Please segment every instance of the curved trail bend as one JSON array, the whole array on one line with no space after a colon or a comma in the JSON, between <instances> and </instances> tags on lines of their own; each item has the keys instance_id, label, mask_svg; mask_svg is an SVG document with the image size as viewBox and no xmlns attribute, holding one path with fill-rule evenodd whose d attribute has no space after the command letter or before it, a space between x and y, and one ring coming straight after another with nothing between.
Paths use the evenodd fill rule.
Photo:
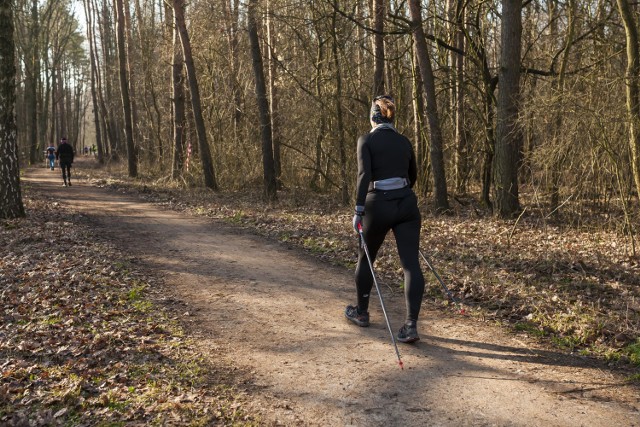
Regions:
<instances>
[{"instance_id":1,"label":"curved trail bend","mask_svg":"<svg viewBox=\"0 0 640 427\"><path fill-rule=\"evenodd\" d=\"M99 232L165 280L161 293L185 304L185 325L211 357L237 367L230 375L240 375L252 402L250 410L260 414L265 425L386 426L640 426L640 398L637 391L614 374L599 368L595 363L542 348L489 324L424 307L419 328L422 340L415 345L398 345L406 368L400 371L376 295L372 297L371 328L359 328L345 321L342 309L355 298L352 271L327 265L311 257L213 220L170 211L132 197L75 180L73 187L62 187L58 169L54 173L42 167L26 170L25 182L60 199L60 203L86 216ZM385 302L394 329L400 326L405 309L401 296L385 294Z\"/></svg>"}]
</instances>

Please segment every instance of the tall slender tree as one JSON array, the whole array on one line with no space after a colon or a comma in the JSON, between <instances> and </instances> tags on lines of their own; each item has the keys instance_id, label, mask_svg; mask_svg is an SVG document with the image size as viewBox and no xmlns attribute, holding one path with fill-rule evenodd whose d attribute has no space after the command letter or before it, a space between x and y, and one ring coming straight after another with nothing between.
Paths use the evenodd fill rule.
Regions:
<instances>
[{"instance_id":1,"label":"tall slender tree","mask_svg":"<svg viewBox=\"0 0 640 427\"><path fill-rule=\"evenodd\" d=\"M241 92L238 73L240 68L240 55L238 30L239 12L239 0L224 1L224 8L225 20L227 24L227 37L229 48L229 60L231 71L229 74L229 82L234 103L233 106L233 120L234 142L241 138L241 123L243 116Z\"/></svg>"},{"instance_id":2,"label":"tall slender tree","mask_svg":"<svg viewBox=\"0 0 640 427\"><path fill-rule=\"evenodd\" d=\"M126 58L126 71L127 71L131 110L133 138L136 154L138 157L138 148L142 142L141 133L139 126L141 125L138 113L137 78L138 77L135 58L137 57L137 51L134 46L132 23L129 1L123 4L125 29L124 34Z\"/></svg>"},{"instance_id":3,"label":"tall slender tree","mask_svg":"<svg viewBox=\"0 0 640 427\"><path fill-rule=\"evenodd\" d=\"M134 141L133 124L131 101L129 94L129 82L127 53L125 37L125 17L123 0L115 0L117 37L119 68L119 76L123 109L125 128L124 126L127 151L128 163L128 172L130 177L136 177L138 173L137 170L137 152Z\"/></svg>"},{"instance_id":4,"label":"tall slender tree","mask_svg":"<svg viewBox=\"0 0 640 427\"><path fill-rule=\"evenodd\" d=\"M349 203L349 196L347 176L347 161L346 144L343 113L343 89L342 76L338 51L339 41L337 27L337 8L335 8L332 17L331 33L332 37L332 49L333 63L335 68L336 82L336 87L334 96L337 128L337 139L340 163L340 178L341 200L343 204Z\"/></svg>"},{"instance_id":5,"label":"tall slender tree","mask_svg":"<svg viewBox=\"0 0 640 427\"><path fill-rule=\"evenodd\" d=\"M313 173L310 183L311 190L318 191L322 188L318 183L323 173L322 161L323 155L322 143L325 136L327 119L325 115L319 115L318 119L317 128L315 135ZM315 84L313 89L317 104L322 105L323 93L325 89L322 83L323 80L325 59L325 47L326 41L321 34L316 24L314 28L317 35L315 42L316 53L314 66L315 70L314 78Z\"/></svg>"},{"instance_id":6,"label":"tall slender tree","mask_svg":"<svg viewBox=\"0 0 640 427\"><path fill-rule=\"evenodd\" d=\"M451 52L451 56L454 79L452 87L454 95L452 100L454 104L453 110L455 118L455 142L454 173L455 191L459 194L463 194L467 192L468 167L469 155L468 151L469 140L467 126L466 107L465 103L466 97L465 66L465 58L464 54L465 46L465 26L466 1L462 0L455 0L454 23L454 43L457 50Z\"/></svg>"},{"instance_id":7,"label":"tall slender tree","mask_svg":"<svg viewBox=\"0 0 640 427\"><path fill-rule=\"evenodd\" d=\"M179 33L176 26L174 24L173 37L174 42L173 47L172 82L173 142L173 151L172 176L175 180L182 173L184 161L185 120L186 122L184 83L184 61L182 55L180 44Z\"/></svg>"},{"instance_id":8,"label":"tall slender tree","mask_svg":"<svg viewBox=\"0 0 640 427\"><path fill-rule=\"evenodd\" d=\"M0 0L0 39L4 42L0 43L0 150L3 154L0 158L0 218L6 219L25 216L20 187L16 121L15 117L16 85L15 51L12 0Z\"/></svg>"},{"instance_id":9,"label":"tall slender tree","mask_svg":"<svg viewBox=\"0 0 640 427\"><path fill-rule=\"evenodd\" d=\"M415 44L413 42L412 57L412 69L413 77L412 81L413 115L413 135L417 158L418 165L418 184L417 189L422 196L427 196L428 192L429 167L429 160L427 148L427 140L424 119L426 116L425 111L423 91L423 84L417 59L417 54Z\"/></svg>"},{"instance_id":10,"label":"tall slender tree","mask_svg":"<svg viewBox=\"0 0 640 427\"><path fill-rule=\"evenodd\" d=\"M623 21L626 37L626 49L627 63L625 80L626 86L626 105L629 124L629 144L631 155L631 167L637 193L640 197L640 54L637 24L638 24L629 0L617 0L618 8Z\"/></svg>"},{"instance_id":11,"label":"tall slender tree","mask_svg":"<svg viewBox=\"0 0 640 427\"><path fill-rule=\"evenodd\" d=\"M26 80L25 84L27 92L27 98L28 138L30 149L30 162L35 163L40 152L40 145L38 139L38 88L40 80L40 54L39 31L39 8L37 0L32 0L31 9L31 19L30 40L29 42L30 48L25 64Z\"/></svg>"},{"instance_id":12,"label":"tall slender tree","mask_svg":"<svg viewBox=\"0 0 640 427\"><path fill-rule=\"evenodd\" d=\"M102 54L102 63L103 71L100 83L101 88L99 92L102 96L102 100L105 110L103 113L105 124L109 137L111 155L113 159L118 159L122 154L122 148L121 139L122 131L118 110L123 108L113 101L119 98L114 88L117 84L118 76L118 69L115 63L118 59L113 56L118 54L114 50L114 40L115 36L113 33L114 26L112 22L112 11L108 6L109 2L106 0L101 1L102 7L97 26L100 38L100 43ZM94 43L99 42L95 38ZM94 10L98 10L97 5ZM91 0L95 2L98 0Z\"/></svg>"},{"instance_id":13,"label":"tall slender tree","mask_svg":"<svg viewBox=\"0 0 640 427\"><path fill-rule=\"evenodd\" d=\"M274 164L276 180L280 178L282 172L281 161L281 136L278 106L277 79L277 61L276 44L277 34L274 28L274 22L273 17L271 0L267 0L267 20L266 24L268 51L268 89L270 113L272 137Z\"/></svg>"},{"instance_id":14,"label":"tall slender tree","mask_svg":"<svg viewBox=\"0 0 640 427\"><path fill-rule=\"evenodd\" d=\"M374 41L374 70L373 93L374 96L380 95L385 93L385 83L384 76L385 62L384 39L384 19L386 7L385 0L374 0L373 4L374 20L374 33L373 37Z\"/></svg>"},{"instance_id":15,"label":"tall slender tree","mask_svg":"<svg viewBox=\"0 0 640 427\"><path fill-rule=\"evenodd\" d=\"M567 34L559 71L555 86L556 97L561 103L564 97L566 76L569 58L575 35L575 24L576 0L569 0L567 6L567 17L568 23ZM552 160L551 171L551 182L550 211L555 212L559 207L559 185L562 165L566 157L566 150L559 155L560 159ZM554 144L559 147L561 146L560 142L562 131L564 117L561 109L555 116L552 131ZM552 15L551 20L557 17Z\"/></svg>"},{"instance_id":16,"label":"tall slender tree","mask_svg":"<svg viewBox=\"0 0 640 427\"><path fill-rule=\"evenodd\" d=\"M495 169L495 185L497 214L503 218L508 218L520 211L518 180L518 169L522 139L522 133L518 118L520 103L521 47L522 25L522 5L520 0L502 0L501 41L496 134Z\"/></svg>"},{"instance_id":17,"label":"tall slender tree","mask_svg":"<svg viewBox=\"0 0 640 427\"><path fill-rule=\"evenodd\" d=\"M93 36L93 31L91 6L91 2L88 0L83 0L86 22L86 29L89 48L90 74L91 96L94 124L96 139L97 158L100 165L104 160L103 136L100 117L97 90L97 69L96 62L94 57L95 53L92 40Z\"/></svg>"},{"instance_id":18,"label":"tall slender tree","mask_svg":"<svg viewBox=\"0 0 640 427\"><path fill-rule=\"evenodd\" d=\"M218 186L215 175L211 155L210 148L208 143L201 102L200 93L196 71L192 53L191 44L185 18L185 0L173 0L173 6L175 17L175 23L179 32L189 85L192 106L196 127L198 142L199 153L203 170L205 186L213 190L217 190Z\"/></svg>"},{"instance_id":19,"label":"tall slender tree","mask_svg":"<svg viewBox=\"0 0 640 427\"><path fill-rule=\"evenodd\" d=\"M250 0L248 6L248 30L255 81L255 91L257 99L260 122L262 147L263 172L264 186L264 192L266 199L271 201L277 199L275 166L274 162L271 124L262 57L259 41L256 17L257 9L257 5L256 0Z\"/></svg>"},{"instance_id":20,"label":"tall slender tree","mask_svg":"<svg viewBox=\"0 0 640 427\"><path fill-rule=\"evenodd\" d=\"M419 0L410 0L409 5L411 20L411 27L415 45L418 63L424 88L426 100L427 116L430 133L430 149L431 163L434 180L434 195L436 211L443 213L449 211L448 195L445 171L443 148L443 139L437 104L435 79L422 23L422 14Z\"/></svg>"}]
</instances>

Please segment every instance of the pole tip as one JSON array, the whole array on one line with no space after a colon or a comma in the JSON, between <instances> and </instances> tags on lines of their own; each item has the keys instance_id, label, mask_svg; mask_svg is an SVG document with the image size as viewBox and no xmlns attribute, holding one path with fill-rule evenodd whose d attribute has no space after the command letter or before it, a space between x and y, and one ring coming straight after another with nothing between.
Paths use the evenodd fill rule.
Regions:
<instances>
[{"instance_id":1,"label":"pole tip","mask_svg":"<svg viewBox=\"0 0 640 427\"><path fill-rule=\"evenodd\" d=\"M404 368L404 366L402 361L400 359L399 362L398 362L401 369L402 371Z\"/></svg>"}]
</instances>

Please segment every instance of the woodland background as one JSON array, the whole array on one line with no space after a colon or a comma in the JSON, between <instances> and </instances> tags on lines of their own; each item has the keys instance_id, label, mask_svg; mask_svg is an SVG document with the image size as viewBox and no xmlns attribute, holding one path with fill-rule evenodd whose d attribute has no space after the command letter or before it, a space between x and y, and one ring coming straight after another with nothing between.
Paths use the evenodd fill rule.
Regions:
<instances>
[{"instance_id":1,"label":"woodland background","mask_svg":"<svg viewBox=\"0 0 640 427\"><path fill-rule=\"evenodd\" d=\"M611 227L629 236L629 251L636 254L634 236L637 219L637 133L635 124L638 114L637 11L628 1L589 0L512 2L448 0L443 2L262 0L217 2L201 0L185 1L57 1L17 0L15 9L18 91L16 107L20 160L30 163L40 162L46 144L66 135L78 150L95 145L99 162L127 159L129 176L143 174L175 180L187 185L234 191L261 185L268 200L277 198L277 189L290 188L338 196L346 205L351 202L356 170L355 145L358 136L368 130L368 112L373 94L392 93L398 105L398 128L414 141L421 174L417 189L440 212L450 211L452 200L475 204L483 213L494 211L502 217L514 217L527 210L547 218L560 216L563 223Z\"/></svg>"}]
</instances>

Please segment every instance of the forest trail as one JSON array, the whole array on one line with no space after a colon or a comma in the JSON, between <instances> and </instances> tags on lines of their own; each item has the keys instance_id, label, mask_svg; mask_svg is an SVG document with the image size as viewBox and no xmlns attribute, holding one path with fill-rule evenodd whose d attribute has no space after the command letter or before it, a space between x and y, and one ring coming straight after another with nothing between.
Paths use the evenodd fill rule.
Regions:
<instances>
[{"instance_id":1,"label":"forest trail","mask_svg":"<svg viewBox=\"0 0 640 427\"><path fill-rule=\"evenodd\" d=\"M61 209L68 208L83 214L102 236L137 258L144 268L163 278L165 299L180 302L188 330L216 364L217 359L237 368L228 375L240 377L253 402L250 410L261 415L263 425L386 426L640 426L640 400L637 389L593 361L544 349L520 336L510 335L497 326L424 306L419 327L422 340L415 345L399 345L405 369L399 368L377 297L372 295L371 327L361 329L344 320L343 308L355 299L352 272L255 236L218 221L174 212L117 192L74 179L72 187L63 187L59 171L40 167L27 169L22 182L59 199ZM385 292L385 301L394 330L400 327L404 312L402 295Z\"/></svg>"}]
</instances>

